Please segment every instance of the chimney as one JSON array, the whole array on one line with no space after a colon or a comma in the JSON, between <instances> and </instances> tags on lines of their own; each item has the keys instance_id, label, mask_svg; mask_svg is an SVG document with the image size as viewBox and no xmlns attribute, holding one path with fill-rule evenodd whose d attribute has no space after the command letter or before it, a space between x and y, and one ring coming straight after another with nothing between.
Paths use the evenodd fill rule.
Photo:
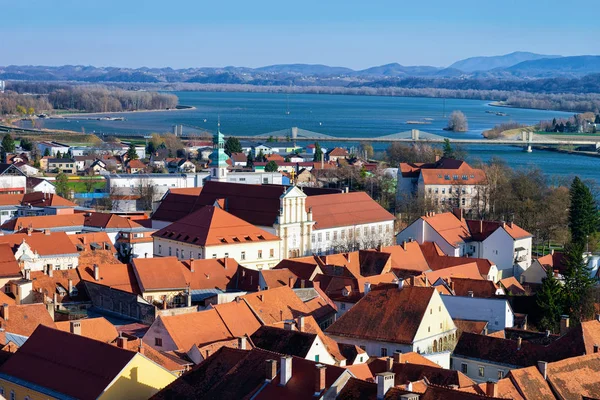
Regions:
<instances>
[{"instance_id":1,"label":"chimney","mask_svg":"<svg viewBox=\"0 0 600 400\"><path fill-rule=\"evenodd\" d=\"M483 335L487 336L488 334L488 330L487 323L485 327L483 330Z\"/></svg>"},{"instance_id":2,"label":"chimney","mask_svg":"<svg viewBox=\"0 0 600 400\"><path fill-rule=\"evenodd\" d=\"M479 224L479 232L483 232L483 221L484 220L480 219Z\"/></svg>"},{"instance_id":3,"label":"chimney","mask_svg":"<svg viewBox=\"0 0 600 400\"><path fill-rule=\"evenodd\" d=\"M2 306L1 313L2 318L6 321L10 320L9 319L9 305L6 303L5 302Z\"/></svg>"},{"instance_id":4,"label":"chimney","mask_svg":"<svg viewBox=\"0 0 600 400\"><path fill-rule=\"evenodd\" d=\"M371 288L371 283L369 282L365 282L364 285L364 294L366 295L370 292Z\"/></svg>"},{"instance_id":5,"label":"chimney","mask_svg":"<svg viewBox=\"0 0 600 400\"><path fill-rule=\"evenodd\" d=\"M68 293L70 296L73 291L73 283L72 279L68 279Z\"/></svg>"},{"instance_id":6,"label":"chimney","mask_svg":"<svg viewBox=\"0 0 600 400\"><path fill-rule=\"evenodd\" d=\"M567 315L563 315L561 316L560 325L560 335L562 336L566 334L568 332L569 328L569 321L570 323L569 316Z\"/></svg>"},{"instance_id":7,"label":"chimney","mask_svg":"<svg viewBox=\"0 0 600 400\"><path fill-rule=\"evenodd\" d=\"M315 396L319 395L319 394L325 390L326 384L326 371L327 367L324 365L320 364L316 364L315 374L314 391Z\"/></svg>"},{"instance_id":8,"label":"chimney","mask_svg":"<svg viewBox=\"0 0 600 400\"><path fill-rule=\"evenodd\" d=\"M32 235L33 230L31 226L28 226L27 231L27 235L30 236Z\"/></svg>"},{"instance_id":9,"label":"chimney","mask_svg":"<svg viewBox=\"0 0 600 400\"><path fill-rule=\"evenodd\" d=\"M242 336L238 338L238 348L244 350L246 350L247 344L247 338L244 336Z\"/></svg>"},{"instance_id":10,"label":"chimney","mask_svg":"<svg viewBox=\"0 0 600 400\"><path fill-rule=\"evenodd\" d=\"M223 262L224 268L225 269L229 268L228 267L228 257L225 257Z\"/></svg>"},{"instance_id":11,"label":"chimney","mask_svg":"<svg viewBox=\"0 0 600 400\"><path fill-rule=\"evenodd\" d=\"M450 281L449 284L450 289L453 294L454 294L455 286L454 282L452 281Z\"/></svg>"},{"instance_id":12,"label":"chimney","mask_svg":"<svg viewBox=\"0 0 600 400\"><path fill-rule=\"evenodd\" d=\"M292 375L292 362L293 358L290 356L282 356L280 360L280 384L281 386L285 386L290 379Z\"/></svg>"},{"instance_id":13,"label":"chimney","mask_svg":"<svg viewBox=\"0 0 600 400\"><path fill-rule=\"evenodd\" d=\"M265 377L266 381L271 381L276 377L277 373L277 361L272 359L268 359L266 360L265 369Z\"/></svg>"},{"instance_id":14,"label":"chimney","mask_svg":"<svg viewBox=\"0 0 600 400\"><path fill-rule=\"evenodd\" d=\"M167 295L163 296L162 309L165 310L169 307L166 306L168 306L167 301L167 296L165 296Z\"/></svg>"},{"instance_id":15,"label":"chimney","mask_svg":"<svg viewBox=\"0 0 600 400\"><path fill-rule=\"evenodd\" d=\"M96 264L95 263L93 267L94 271L94 279L95 281L99 281L100 279L100 273L99 266Z\"/></svg>"},{"instance_id":16,"label":"chimney","mask_svg":"<svg viewBox=\"0 0 600 400\"><path fill-rule=\"evenodd\" d=\"M293 331L294 329L293 330L294 321L292 320L287 320L285 321L284 322L284 329L289 331Z\"/></svg>"},{"instance_id":17,"label":"chimney","mask_svg":"<svg viewBox=\"0 0 600 400\"><path fill-rule=\"evenodd\" d=\"M538 361L537 366L540 373L546 381L547 377L547 369L548 363L544 361Z\"/></svg>"},{"instance_id":18,"label":"chimney","mask_svg":"<svg viewBox=\"0 0 600 400\"><path fill-rule=\"evenodd\" d=\"M186 296L186 305L187 307L191 307L192 305L192 296L191 291L189 285L188 286Z\"/></svg>"},{"instance_id":19,"label":"chimney","mask_svg":"<svg viewBox=\"0 0 600 400\"><path fill-rule=\"evenodd\" d=\"M503 229L504 228L506 227L506 222L505 221L501 221L501 225Z\"/></svg>"},{"instance_id":20,"label":"chimney","mask_svg":"<svg viewBox=\"0 0 600 400\"><path fill-rule=\"evenodd\" d=\"M288 285L291 289L292 288L294 287L294 281L293 277L289 277L288 281Z\"/></svg>"},{"instance_id":21,"label":"chimney","mask_svg":"<svg viewBox=\"0 0 600 400\"><path fill-rule=\"evenodd\" d=\"M87 245L87 236L85 235L83 235L81 239L83 244L86 245Z\"/></svg>"},{"instance_id":22,"label":"chimney","mask_svg":"<svg viewBox=\"0 0 600 400\"><path fill-rule=\"evenodd\" d=\"M298 318L297 325L298 331L303 332L305 331L305 317L303 316L299 316Z\"/></svg>"},{"instance_id":23,"label":"chimney","mask_svg":"<svg viewBox=\"0 0 600 400\"><path fill-rule=\"evenodd\" d=\"M474 297L474 295L473 291L468 291L468 297L472 297L470 298Z\"/></svg>"},{"instance_id":24,"label":"chimney","mask_svg":"<svg viewBox=\"0 0 600 400\"><path fill-rule=\"evenodd\" d=\"M48 274L46 274L50 277L53 277L53 265L49 264L48 267Z\"/></svg>"},{"instance_id":25,"label":"chimney","mask_svg":"<svg viewBox=\"0 0 600 400\"><path fill-rule=\"evenodd\" d=\"M395 351L393 357L394 364L395 363L402 363L402 352L398 351Z\"/></svg>"},{"instance_id":26,"label":"chimney","mask_svg":"<svg viewBox=\"0 0 600 400\"><path fill-rule=\"evenodd\" d=\"M554 249L551 249L550 252L551 255L554 255Z\"/></svg>"},{"instance_id":27,"label":"chimney","mask_svg":"<svg viewBox=\"0 0 600 400\"><path fill-rule=\"evenodd\" d=\"M456 217L457 219L462 220L463 218L463 210L461 208L457 207L453 209L453 213Z\"/></svg>"},{"instance_id":28,"label":"chimney","mask_svg":"<svg viewBox=\"0 0 600 400\"><path fill-rule=\"evenodd\" d=\"M194 259L192 258L190 258L189 262L190 268L190 272L194 273L195 272L194 263Z\"/></svg>"},{"instance_id":29,"label":"chimney","mask_svg":"<svg viewBox=\"0 0 600 400\"><path fill-rule=\"evenodd\" d=\"M498 397L498 387L496 383L491 381L487 381L485 386L486 396L491 397Z\"/></svg>"},{"instance_id":30,"label":"chimney","mask_svg":"<svg viewBox=\"0 0 600 400\"><path fill-rule=\"evenodd\" d=\"M27 280L31 280L31 270L29 269L24 269L24 278Z\"/></svg>"},{"instance_id":31,"label":"chimney","mask_svg":"<svg viewBox=\"0 0 600 400\"><path fill-rule=\"evenodd\" d=\"M391 372L383 372L385 373L380 373L376 375L377 387L377 399L384 399L386 394L394 385L395 378L395 374Z\"/></svg>"},{"instance_id":32,"label":"chimney","mask_svg":"<svg viewBox=\"0 0 600 400\"><path fill-rule=\"evenodd\" d=\"M44 234L48 236L50 235L50 230L48 229L44 229Z\"/></svg>"},{"instance_id":33,"label":"chimney","mask_svg":"<svg viewBox=\"0 0 600 400\"><path fill-rule=\"evenodd\" d=\"M125 349L127 344L128 339L120 335L117 339L117 346L120 348Z\"/></svg>"},{"instance_id":34,"label":"chimney","mask_svg":"<svg viewBox=\"0 0 600 400\"><path fill-rule=\"evenodd\" d=\"M394 361L393 357L386 357L386 371L388 372L392 372L393 368Z\"/></svg>"},{"instance_id":35,"label":"chimney","mask_svg":"<svg viewBox=\"0 0 600 400\"><path fill-rule=\"evenodd\" d=\"M517 339L517 350L520 350L521 348L522 342L522 338L519 336Z\"/></svg>"},{"instance_id":36,"label":"chimney","mask_svg":"<svg viewBox=\"0 0 600 400\"><path fill-rule=\"evenodd\" d=\"M144 355L145 351L143 344L143 341L141 337L139 340L138 352L143 355Z\"/></svg>"},{"instance_id":37,"label":"chimney","mask_svg":"<svg viewBox=\"0 0 600 400\"><path fill-rule=\"evenodd\" d=\"M75 321L70 321L70 332L73 334L77 335L81 335L81 321L79 320Z\"/></svg>"},{"instance_id":38,"label":"chimney","mask_svg":"<svg viewBox=\"0 0 600 400\"><path fill-rule=\"evenodd\" d=\"M404 285L404 280L400 279L398 279L397 286L399 290L402 290Z\"/></svg>"}]
</instances>

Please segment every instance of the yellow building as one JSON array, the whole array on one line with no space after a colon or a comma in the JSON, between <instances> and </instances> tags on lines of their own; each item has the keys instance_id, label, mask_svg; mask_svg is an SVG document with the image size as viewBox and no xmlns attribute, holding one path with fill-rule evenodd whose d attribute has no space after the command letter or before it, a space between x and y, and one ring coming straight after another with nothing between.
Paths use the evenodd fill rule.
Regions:
<instances>
[{"instance_id":1,"label":"yellow building","mask_svg":"<svg viewBox=\"0 0 600 400\"><path fill-rule=\"evenodd\" d=\"M0 369L0 394L6 398L27 399L35 400L42 399L147 399L176 379L175 375L144 356L142 352L134 352L81 336L45 327L40 325L25 343Z\"/></svg>"}]
</instances>

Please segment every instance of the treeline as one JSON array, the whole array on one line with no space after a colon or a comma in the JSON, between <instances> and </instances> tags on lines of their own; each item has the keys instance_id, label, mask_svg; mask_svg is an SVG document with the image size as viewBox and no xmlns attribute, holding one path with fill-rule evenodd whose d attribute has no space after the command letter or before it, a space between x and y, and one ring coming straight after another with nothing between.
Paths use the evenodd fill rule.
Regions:
<instances>
[{"instance_id":1,"label":"treeline","mask_svg":"<svg viewBox=\"0 0 600 400\"><path fill-rule=\"evenodd\" d=\"M4 93L0 93L0 115L30 114L30 110L37 112L42 112L51 110L52 106L48 101L47 97L39 95L25 95L9 92Z\"/></svg>"},{"instance_id":2,"label":"treeline","mask_svg":"<svg viewBox=\"0 0 600 400\"><path fill-rule=\"evenodd\" d=\"M48 94L48 100L54 109L79 110L89 112L111 112L176 108L178 101L177 96L170 94L166 94L154 92L128 91L117 89L110 90L106 88L86 87L79 86L66 89L58 89Z\"/></svg>"},{"instance_id":3,"label":"treeline","mask_svg":"<svg viewBox=\"0 0 600 400\"><path fill-rule=\"evenodd\" d=\"M587 112L589 113L577 114L567 119L557 119L555 118L551 121L541 121L539 125L539 129L546 132L569 133L598 133L595 124L600 124L600 114L595 114L591 112Z\"/></svg>"}]
</instances>

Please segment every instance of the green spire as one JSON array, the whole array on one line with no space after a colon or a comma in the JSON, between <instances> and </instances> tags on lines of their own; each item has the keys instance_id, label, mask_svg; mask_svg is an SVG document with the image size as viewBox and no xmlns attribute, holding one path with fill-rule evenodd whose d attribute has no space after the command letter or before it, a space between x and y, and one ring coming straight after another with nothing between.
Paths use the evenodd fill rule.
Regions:
<instances>
[{"instance_id":1,"label":"green spire","mask_svg":"<svg viewBox=\"0 0 600 400\"><path fill-rule=\"evenodd\" d=\"M210 167L224 168L228 168L227 159L229 158L225 152L224 147L225 142L224 137L220 130L220 119L219 119L217 131L213 137L213 151L210 157L211 162Z\"/></svg>"}]
</instances>

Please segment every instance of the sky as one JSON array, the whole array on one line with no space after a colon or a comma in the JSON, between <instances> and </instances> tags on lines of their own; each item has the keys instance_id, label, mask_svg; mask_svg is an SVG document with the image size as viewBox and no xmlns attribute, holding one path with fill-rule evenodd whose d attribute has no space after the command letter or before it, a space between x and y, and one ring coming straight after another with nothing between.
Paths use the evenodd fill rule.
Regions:
<instances>
[{"instance_id":1,"label":"sky","mask_svg":"<svg viewBox=\"0 0 600 400\"><path fill-rule=\"evenodd\" d=\"M598 11L598 0L505 0L501 2L480 0L372 0L368 1L308 0L297 1L275 0L168 0L31 0L25 1L0 1L0 65L61 65L72 64L129 67L171 67L176 68L237 66L256 67L274 64L303 63L342 66L358 69L395 62L405 65L447 66L460 59L483 55L496 55L519 51L565 55L600 54L600 24L594 10Z\"/></svg>"}]
</instances>

